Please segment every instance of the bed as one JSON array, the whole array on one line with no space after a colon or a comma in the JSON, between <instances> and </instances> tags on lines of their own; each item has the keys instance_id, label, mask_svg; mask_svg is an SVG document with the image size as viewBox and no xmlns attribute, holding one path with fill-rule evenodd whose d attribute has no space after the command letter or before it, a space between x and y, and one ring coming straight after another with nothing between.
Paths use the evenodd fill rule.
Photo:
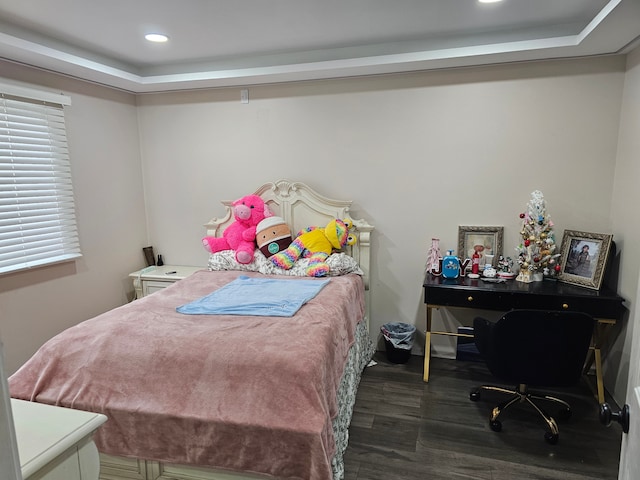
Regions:
<instances>
[{"instance_id":1,"label":"bed","mask_svg":"<svg viewBox=\"0 0 640 480\"><path fill-rule=\"evenodd\" d=\"M325 198L303 183L282 180L264 185L255 191L276 215L283 217L294 233L309 225L323 226L335 218L351 218L357 243L330 257L331 275L321 279L304 277L304 259L298 272L274 270L258 251L251 265L238 265L228 251L210 255L208 266L164 289L76 325L49 341L9 379L10 394L15 398L104 413L109 419L94 436L100 455L102 480L146 479L207 480L277 478L315 480L338 480L344 477L343 455L348 441L348 428L361 373L375 350L368 332L371 224L350 216L350 202ZM214 295L239 281L241 289L248 285L284 285L288 293L305 286L315 289L292 316L206 314L186 315L175 310ZM224 214L206 223L206 235L219 236L232 221L231 202L223 202Z\"/></svg>"}]
</instances>

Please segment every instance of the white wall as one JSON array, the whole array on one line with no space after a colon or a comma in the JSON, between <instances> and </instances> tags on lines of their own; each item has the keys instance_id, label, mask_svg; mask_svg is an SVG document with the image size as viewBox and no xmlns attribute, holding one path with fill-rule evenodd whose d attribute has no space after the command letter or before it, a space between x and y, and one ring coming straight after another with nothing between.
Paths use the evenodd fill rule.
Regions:
<instances>
[{"instance_id":1,"label":"white wall","mask_svg":"<svg viewBox=\"0 0 640 480\"><path fill-rule=\"evenodd\" d=\"M204 221L223 212L217 201L235 199L265 182L283 178L304 181L330 197L354 199L353 215L365 217L376 227L373 239L372 332L377 338L380 325L388 321L403 321L425 328L422 288L424 258L432 236L439 237L443 248L457 248L457 225L504 225L506 254L512 254L519 239L520 214L525 208L533 189L543 190L560 244L564 229L612 233L611 214L619 121L625 65L623 57L611 58L541 62L410 74L256 87L250 89L250 104L241 104L239 88L142 96L139 100L140 131L151 240L170 262L204 265L207 257L199 242ZM474 312L444 311L435 321L469 322ZM453 341L439 339L435 351L445 355L453 350Z\"/></svg>"},{"instance_id":2,"label":"white wall","mask_svg":"<svg viewBox=\"0 0 640 480\"><path fill-rule=\"evenodd\" d=\"M615 382L618 405L627 404L631 406L632 430L636 424L633 420L639 413L633 409L637 402L633 400L633 387L640 385L640 366L637 359L640 358L640 329L637 324L640 319L640 311L637 307L637 302L640 298L639 280L640 260L636 252L640 229L638 218L637 207L640 203L640 192L637 187L640 176L640 139L637 134L640 129L640 46L628 55L623 97L623 102L612 208L612 217L617 236L626 248L622 250L621 259L620 291L622 295L635 300L630 305L630 311L625 325L617 339L613 353L612 367L617 363L620 367L607 370L605 379L607 384ZM631 430L629 435L622 435L620 473L620 478L635 478L636 472L632 470L635 464L638 446L631 443L633 437L637 443L638 434Z\"/></svg>"},{"instance_id":3,"label":"white wall","mask_svg":"<svg viewBox=\"0 0 640 480\"><path fill-rule=\"evenodd\" d=\"M206 254L200 243L206 220L223 213L219 201L236 199L265 182L284 178L306 182L329 197L353 199L353 217L364 217L377 227L373 237L372 334L377 338L380 325L393 319L426 328L422 292L423 265L431 237L438 236L444 249L457 247L457 225L504 225L506 254L512 254L519 237L520 217L533 190L542 189L560 241L564 228L624 235L625 227L613 221L612 210L629 192L613 190L625 69L623 56L588 59L526 63L374 77L251 87L249 104L241 104L239 88L218 89L139 96L136 101L129 95L8 64L2 74L57 88L72 96L74 103L68 114L81 233L86 256L75 271L58 268L0 279L0 324L10 371L23 362L48 336L93 314L125 301L130 284L125 274L143 265L140 249L147 242L170 263L206 266ZM472 313L445 311L435 321L468 322ZM442 355L454 347L446 341L436 346ZM629 356L621 349L617 363Z\"/></svg>"},{"instance_id":4,"label":"white wall","mask_svg":"<svg viewBox=\"0 0 640 480\"><path fill-rule=\"evenodd\" d=\"M64 329L90 317L126 302L133 289L127 274L145 265L141 249L147 241L135 97L128 94L5 62L0 62L0 70L3 82L21 82L32 87L61 91L71 97L72 105L64 109L71 160L78 227L83 258L77 261L24 272L0 276L0 331L5 347L5 371L10 374L29 358L47 339Z\"/></svg>"},{"instance_id":5,"label":"white wall","mask_svg":"<svg viewBox=\"0 0 640 480\"><path fill-rule=\"evenodd\" d=\"M611 212L616 241L620 247L620 264L619 291L621 295L630 300L628 317L621 327L610 356L610 362L607 369L605 379L607 385L616 384L616 398L619 404L625 403L625 393L627 389L627 380L630 373L633 384L640 385L640 366L629 362L629 358L638 358L640 355L630 356L632 340L635 336L635 349L640 348L640 330L634 322L639 316L635 301L638 290L638 276L640 269L640 258L637 253L640 228L638 209L640 202L640 190L637 185L640 180L640 138L638 134L640 130L640 47L634 50L628 57L622 101L621 122Z\"/></svg>"}]
</instances>

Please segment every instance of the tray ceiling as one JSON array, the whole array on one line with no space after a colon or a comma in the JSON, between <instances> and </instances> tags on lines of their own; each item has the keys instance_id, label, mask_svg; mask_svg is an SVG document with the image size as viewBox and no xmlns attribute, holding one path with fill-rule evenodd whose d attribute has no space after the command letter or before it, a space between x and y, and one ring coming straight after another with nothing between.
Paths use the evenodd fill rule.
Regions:
<instances>
[{"instance_id":1,"label":"tray ceiling","mask_svg":"<svg viewBox=\"0 0 640 480\"><path fill-rule=\"evenodd\" d=\"M183 0L30 0L26 1L0 0L0 58L61 73L137 93L212 87L233 86L402 72L553 58L563 58L624 53L639 41L640 30L640 0L505 0L498 3L482 4L474 0ZM169 42L153 45L143 38L149 32L168 34Z\"/></svg>"}]
</instances>

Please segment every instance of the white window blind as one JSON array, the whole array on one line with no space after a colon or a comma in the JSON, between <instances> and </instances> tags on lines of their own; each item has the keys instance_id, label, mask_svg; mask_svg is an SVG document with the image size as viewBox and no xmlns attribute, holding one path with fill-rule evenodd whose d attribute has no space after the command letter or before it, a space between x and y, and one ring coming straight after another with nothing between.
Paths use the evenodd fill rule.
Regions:
<instances>
[{"instance_id":1,"label":"white window blind","mask_svg":"<svg viewBox=\"0 0 640 480\"><path fill-rule=\"evenodd\" d=\"M78 237L63 108L61 104L14 96L0 91L0 274L70 260L81 256Z\"/></svg>"}]
</instances>

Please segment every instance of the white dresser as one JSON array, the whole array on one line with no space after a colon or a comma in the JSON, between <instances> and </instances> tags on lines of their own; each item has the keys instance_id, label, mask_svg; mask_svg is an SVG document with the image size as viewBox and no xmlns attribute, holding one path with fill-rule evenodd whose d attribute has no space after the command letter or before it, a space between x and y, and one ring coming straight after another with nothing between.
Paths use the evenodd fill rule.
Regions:
<instances>
[{"instance_id":1,"label":"white dresser","mask_svg":"<svg viewBox=\"0 0 640 480\"><path fill-rule=\"evenodd\" d=\"M18 451L23 479L28 480L98 480L100 467L98 451L92 439L93 433L108 419L105 415L13 399L11 399L11 407L13 414Z\"/></svg>"},{"instance_id":2,"label":"white dresser","mask_svg":"<svg viewBox=\"0 0 640 480\"><path fill-rule=\"evenodd\" d=\"M164 288L177 281L185 278L195 272L206 269L206 267L200 267L173 265L165 265L161 266L154 266L148 267L136 272L134 272L129 275L133 280L135 290L136 294L136 298L140 298L156 291Z\"/></svg>"}]
</instances>

